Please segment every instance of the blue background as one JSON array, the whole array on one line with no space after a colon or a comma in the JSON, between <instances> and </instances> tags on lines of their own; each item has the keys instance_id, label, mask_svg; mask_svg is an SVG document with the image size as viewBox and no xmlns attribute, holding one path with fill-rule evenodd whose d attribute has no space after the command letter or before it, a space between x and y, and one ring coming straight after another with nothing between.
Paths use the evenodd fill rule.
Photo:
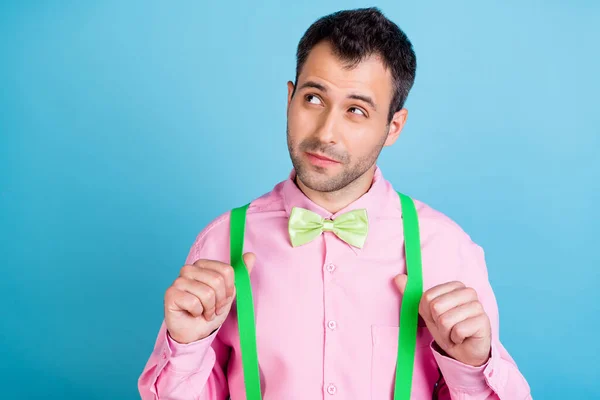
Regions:
<instances>
[{"instance_id":1,"label":"blue background","mask_svg":"<svg viewBox=\"0 0 600 400\"><path fill-rule=\"evenodd\" d=\"M0 6L0 302L2 327L0 331L0 390L2 399L136 399L138 378L151 351L161 321L163 293L176 276L197 233L216 216L263 194L288 175L291 168L285 141L286 81L294 77L296 46L305 29L320 16L341 9L373 5L358 1L273 2L109 1L2 2ZM599 399L598 291L600 260L597 246L600 191L599 138L600 4L596 1L510 1L392 1L375 3L410 36L418 57L417 80L408 101L409 121L398 143L381 154L380 167L397 188L453 217L486 251L490 278L496 292L501 314L501 337L531 385L535 399Z\"/></svg>"}]
</instances>

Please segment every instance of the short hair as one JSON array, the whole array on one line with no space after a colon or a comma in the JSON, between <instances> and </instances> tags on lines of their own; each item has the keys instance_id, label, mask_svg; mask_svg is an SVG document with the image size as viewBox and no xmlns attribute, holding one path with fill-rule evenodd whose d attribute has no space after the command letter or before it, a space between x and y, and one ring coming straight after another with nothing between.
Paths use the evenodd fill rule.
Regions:
<instances>
[{"instance_id":1,"label":"short hair","mask_svg":"<svg viewBox=\"0 0 600 400\"><path fill-rule=\"evenodd\" d=\"M312 48L326 39L332 45L334 53L351 68L372 55L380 56L386 68L390 68L394 87L393 95L388 114L388 123L392 118L394 113L402 109L415 80L416 68L416 57L411 43L406 35L395 23L390 20L376 7L339 11L323 17L314 22L306 31L300 41L297 49L296 82Z\"/></svg>"}]
</instances>

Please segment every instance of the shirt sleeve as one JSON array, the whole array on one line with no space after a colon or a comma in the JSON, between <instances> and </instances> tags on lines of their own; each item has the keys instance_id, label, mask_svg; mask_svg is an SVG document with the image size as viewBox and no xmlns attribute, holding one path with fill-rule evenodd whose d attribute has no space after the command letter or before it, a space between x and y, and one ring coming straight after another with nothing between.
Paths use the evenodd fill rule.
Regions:
<instances>
[{"instance_id":1,"label":"shirt sleeve","mask_svg":"<svg viewBox=\"0 0 600 400\"><path fill-rule=\"evenodd\" d=\"M224 369L229 353L229 349L221 343L218 337L218 329L206 338L189 344L180 344L170 338L163 321L152 353L138 381L138 387L142 400L154 400L165 399L174 400L195 398L201 400L225 400L229 395L227 382Z\"/></svg>"},{"instance_id":2,"label":"shirt sleeve","mask_svg":"<svg viewBox=\"0 0 600 400\"><path fill-rule=\"evenodd\" d=\"M529 385L519 370L515 362L501 343L499 339L499 315L496 299L488 279L487 269L483 249L469 240L461 252L462 262L461 280L466 286L474 288L491 322L492 330L492 341L491 356L487 363L479 367L466 365L447 356L442 354L432 344L432 351L444 378L447 388L440 392L440 399L465 400L523 400L532 399Z\"/></svg>"},{"instance_id":3,"label":"shirt sleeve","mask_svg":"<svg viewBox=\"0 0 600 400\"><path fill-rule=\"evenodd\" d=\"M204 339L187 344L179 344L170 337L163 320L152 352L138 380L138 389L142 400L158 400L162 399L177 400L189 399L206 400L224 400L228 398L229 392L226 374L227 365L231 352L231 348L220 340L219 334L221 327ZM212 259L227 262L224 258L224 249L228 251L228 235L218 235L207 240L208 232L216 225L222 223L225 219L221 217L208 226L198 237L194 243L186 259L186 264L191 264L202 258Z\"/></svg>"}]
</instances>

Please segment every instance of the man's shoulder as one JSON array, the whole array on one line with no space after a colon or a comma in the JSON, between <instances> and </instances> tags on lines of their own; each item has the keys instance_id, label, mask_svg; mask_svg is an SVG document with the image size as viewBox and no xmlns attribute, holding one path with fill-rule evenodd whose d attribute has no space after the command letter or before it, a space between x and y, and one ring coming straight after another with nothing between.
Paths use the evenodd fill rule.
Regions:
<instances>
[{"instance_id":1,"label":"man's shoulder","mask_svg":"<svg viewBox=\"0 0 600 400\"><path fill-rule=\"evenodd\" d=\"M211 243L220 245L221 244L228 243L230 230L231 213L232 209L228 209L209 222L198 234L194 243L193 247L199 249ZM250 219L254 216L268 212L275 212L284 210L281 194L281 186L283 182L280 182L270 191L252 200L248 203L247 218Z\"/></svg>"},{"instance_id":2,"label":"man's shoulder","mask_svg":"<svg viewBox=\"0 0 600 400\"><path fill-rule=\"evenodd\" d=\"M418 214L421 236L425 239L438 240L442 240L447 243L452 241L456 244L469 245L474 244L470 234L455 220L443 212L420 200L413 199Z\"/></svg>"},{"instance_id":3,"label":"man's shoulder","mask_svg":"<svg viewBox=\"0 0 600 400\"><path fill-rule=\"evenodd\" d=\"M388 197L389 201L393 202L392 207L395 208L393 215L401 214L401 204L396 194L402 194L410 198L414 203L418 217L421 240L423 242L427 240L434 241L442 240L448 244L457 243L468 243L472 242L470 235L469 236L460 224L445 213L435 208L425 201L402 190L398 190L392 182L386 181L387 188L386 193L391 196Z\"/></svg>"},{"instance_id":4,"label":"man's shoulder","mask_svg":"<svg viewBox=\"0 0 600 400\"><path fill-rule=\"evenodd\" d=\"M424 252L424 260L428 260L429 265L444 265L443 270L436 269L436 278L432 278L430 284L439 280L450 280L471 281L476 276L487 276L484 250L459 223L444 213L421 201L414 200L419 218L421 245Z\"/></svg>"}]
</instances>

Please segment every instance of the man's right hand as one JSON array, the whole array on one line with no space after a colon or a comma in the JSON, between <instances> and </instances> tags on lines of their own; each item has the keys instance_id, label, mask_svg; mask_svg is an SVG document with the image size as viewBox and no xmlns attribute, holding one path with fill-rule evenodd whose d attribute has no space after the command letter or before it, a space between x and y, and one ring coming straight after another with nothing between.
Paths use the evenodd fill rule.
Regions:
<instances>
[{"instance_id":1,"label":"man's right hand","mask_svg":"<svg viewBox=\"0 0 600 400\"><path fill-rule=\"evenodd\" d=\"M167 290L165 296L165 321L168 332L172 339L181 344L186 344L205 338L222 325L229 313L235 296L235 280L233 267L227 264L211 260L198 260L192 265L184 265L180 271L180 275ZM242 256L250 274L254 265L256 256L252 253L247 253Z\"/></svg>"}]
</instances>

